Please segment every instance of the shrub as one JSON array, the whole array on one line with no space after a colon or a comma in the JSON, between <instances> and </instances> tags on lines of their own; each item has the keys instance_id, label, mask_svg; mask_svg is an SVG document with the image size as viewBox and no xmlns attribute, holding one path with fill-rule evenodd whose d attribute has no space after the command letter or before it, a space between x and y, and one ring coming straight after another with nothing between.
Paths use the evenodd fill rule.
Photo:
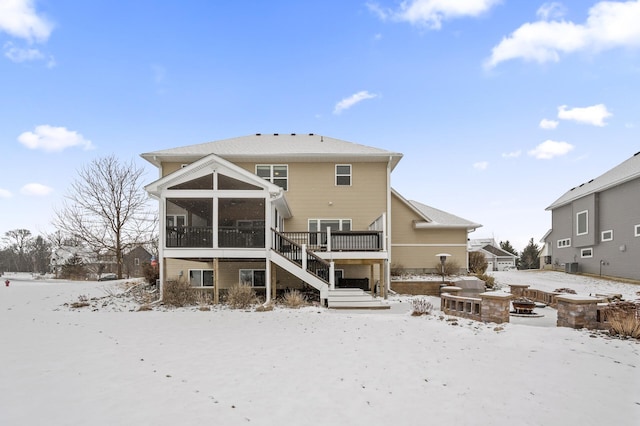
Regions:
<instances>
[{"instance_id":1,"label":"shrub","mask_svg":"<svg viewBox=\"0 0 640 426\"><path fill-rule=\"evenodd\" d=\"M403 274L404 268L402 264L396 263L392 263L390 266L390 275L393 276L400 276Z\"/></svg>"},{"instance_id":2,"label":"shrub","mask_svg":"<svg viewBox=\"0 0 640 426\"><path fill-rule=\"evenodd\" d=\"M231 308L236 309L245 309L259 302L258 301L255 291L253 290L251 286L243 284L236 284L227 290L226 302Z\"/></svg>"},{"instance_id":3,"label":"shrub","mask_svg":"<svg viewBox=\"0 0 640 426\"><path fill-rule=\"evenodd\" d=\"M411 301L411 309L412 307L411 315L414 316L428 315L432 313L433 307L432 303L425 298L413 298Z\"/></svg>"},{"instance_id":4,"label":"shrub","mask_svg":"<svg viewBox=\"0 0 640 426\"><path fill-rule=\"evenodd\" d=\"M577 294L575 290L568 288L558 288L553 291L559 293L572 294Z\"/></svg>"},{"instance_id":5,"label":"shrub","mask_svg":"<svg viewBox=\"0 0 640 426\"><path fill-rule=\"evenodd\" d=\"M308 304L306 296L297 290L293 289L295 290L290 290L286 291L282 299L283 303L286 307L296 309L307 305Z\"/></svg>"},{"instance_id":6,"label":"shrub","mask_svg":"<svg viewBox=\"0 0 640 426\"><path fill-rule=\"evenodd\" d=\"M192 305L196 302L196 291L187 281L175 281L171 280L166 282L163 293L163 302L166 304L177 307Z\"/></svg>"},{"instance_id":7,"label":"shrub","mask_svg":"<svg viewBox=\"0 0 640 426\"><path fill-rule=\"evenodd\" d=\"M445 276L451 276L458 275L460 271L460 267L458 263L458 262L451 260L453 261L446 261L444 270ZM434 268L437 272L437 274L442 275L442 265L439 261L435 264Z\"/></svg>"},{"instance_id":8,"label":"shrub","mask_svg":"<svg viewBox=\"0 0 640 426\"><path fill-rule=\"evenodd\" d=\"M485 258L485 257L482 253L478 252L470 252L468 256L469 256L469 271L474 274L483 274L487 271L488 263Z\"/></svg>"},{"instance_id":9,"label":"shrub","mask_svg":"<svg viewBox=\"0 0 640 426\"><path fill-rule=\"evenodd\" d=\"M489 275L483 274L476 274L475 276L479 279L485 282L485 286L489 289L494 289L495 285L495 277Z\"/></svg>"},{"instance_id":10,"label":"shrub","mask_svg":"<svg viewBox=\"0 0 640 426\"><path fill-rule=\"evenodd\" d=\"M149 284L155 284L157 279L159 279L159 270L158 266L154 266L149 263L144 263L142 266L143 275L145 279L145 281Z\"/></svg>"},{"instance_id":11,"label":"shrub","mask_svg":"<svg viewBox=\"0 0 640 426\"><path fill-rule=\"evenodd\" d=\"M636 339L640 339L640 303L636 302L617 302L609 305L606 316L610 325L610 333L623 337L631 337Z\"/></svg>"}]
</instances>

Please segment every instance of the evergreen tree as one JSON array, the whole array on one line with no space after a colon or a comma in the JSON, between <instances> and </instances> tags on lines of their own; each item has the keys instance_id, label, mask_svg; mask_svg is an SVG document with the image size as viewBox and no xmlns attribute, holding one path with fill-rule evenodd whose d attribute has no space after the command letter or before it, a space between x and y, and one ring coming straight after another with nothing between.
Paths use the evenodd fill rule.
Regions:
<instances>
[{"instance_id":1,"label":"evergreen tree","mask_svg":"<svg viewBox=\"0 0 640 426\"><path fill-rule=\"evenodd\" d=\"M532 237L528 244L524 249L520 257L520 269L539 269L539 247L534 243L534 239Z\"/></svg>"},{"instance_id":2,"label":"evergreen tree","mask_svg":"<svg viewBox=\"0 0 640 426\"><path fill-rule=\"evenodd\" d=\"M516 256L518 256L518 252L514 249L508 240L504 241L500 241L500 243L499 244L501 249L515 255Z\"/></svg>"}]
</instances>

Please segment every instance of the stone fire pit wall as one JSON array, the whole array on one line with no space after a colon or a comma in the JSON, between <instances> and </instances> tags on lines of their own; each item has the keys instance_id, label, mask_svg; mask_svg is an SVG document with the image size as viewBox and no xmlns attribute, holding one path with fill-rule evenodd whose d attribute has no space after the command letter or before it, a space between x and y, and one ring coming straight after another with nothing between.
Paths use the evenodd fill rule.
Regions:
<instances>
[{"instance_id":1,"label":"stone fire pit wall","mask_svg":"<svg viewBox=\"0 0 640 426\"><path fill-rule=\"evenodd\" d=\"M455 316L486 322L503 323L509 321L510 302L512 298L510 294L494 292L486 292L479 294L479 298L467 297L462 297L457 295L461 289L457 287L443 287L441 297L441 309L445 314Z\"/></svg>"}]
</instances>

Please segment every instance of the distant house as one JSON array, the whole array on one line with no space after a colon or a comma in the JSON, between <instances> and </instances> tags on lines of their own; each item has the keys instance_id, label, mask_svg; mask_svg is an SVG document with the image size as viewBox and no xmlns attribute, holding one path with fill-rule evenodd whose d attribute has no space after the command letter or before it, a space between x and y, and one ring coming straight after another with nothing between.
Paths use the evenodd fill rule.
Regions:
<instances>
[{"instance_id":1,"label":"distant house","mask_svg":"<svg viewBox=\"0 0 640 426\"><path fill-rule=\"evenodd\" d=\"M544 246L542 250L543 263L565 268L566 272L579 272L640 280L640 268L638 264L640 257L640 152L601 175L569 190L545 209L552 212L552 228L543 239Z\"/></svg>"},{"instance_id":2,"label":"distant house","mask_svg":"<svg viewBox=\"0 0 640 426\"><path fill-rule=\"evenodd\" d=\"M483 254L488 265L487 267L487 271L502 271L516 268L517 256L502 249L493 238L487 238L483 239L477 239L469 240L469 252L479 252Z\"/></svg>"},{"instance_id":3,"label":"distant house","mask_svg":"<svg viewBox=\"0 0 640 426\"><path fill-rule=\"evenodd\" d=\"M63 245L53 250L50 260L51 272L58 276L61 272L63 266L67 264L72 258L77 257L81 261L83 265L88 265L96 263L96 255L89 249L82 246Z\"/></svg>"},{"instance_id":4,"label":"distant house","mask_svg":"<svg viewBox=\"0 0 640 426\"><path fill-rule=\"evenodd\" d=\"M141 156L158 168L160 178L144 187L148 193L159 200L160 233L159 246L159 268L161 291L171 282L187 282L213 294L214 301L236 283L248 284L266 296L266 301L285 289L315 289L330 307L340 294L351 294L354 287L366 292L368 306L374 306L390 287L390 265L394 262L414 271L434 268L437 253L447 249L461 266L467 264L466 234L480 225L453 216L421 204L408 201L390 187L391 174L403 155L399 153L314 134L257 134L146 153ZM349 293L340 292L340 287L349 288Z\"/></svg>"},{"instance_id":5,"label":"distant house","mask_svg":"<svg viewBox=\"0 0 640 426\"><path fill-rule=\"evenodd\" d=\"M126 253L123 257L123 272L126 276L131 278L144 276L143 265L151 262L152 255L142 246L138 245Z\"/></svg>"}]
</instances>

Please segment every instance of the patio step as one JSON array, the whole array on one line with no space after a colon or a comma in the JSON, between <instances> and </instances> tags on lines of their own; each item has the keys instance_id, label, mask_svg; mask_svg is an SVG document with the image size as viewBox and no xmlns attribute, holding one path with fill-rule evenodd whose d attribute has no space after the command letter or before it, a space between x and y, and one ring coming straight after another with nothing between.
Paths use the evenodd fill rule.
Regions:
<instances>
[{"instance_id":1,"label":"patio step","mask_svg":"<svg viewBox=\"0 0 640 426\"><path fill-rule=\"evenodd\" d=\"M335 309L389 309L390 305L383 301L360 289L354 289L348 288L346 289L339 289L329 290L328 295L328 307Z\"/></svg>"}]
</instances>

